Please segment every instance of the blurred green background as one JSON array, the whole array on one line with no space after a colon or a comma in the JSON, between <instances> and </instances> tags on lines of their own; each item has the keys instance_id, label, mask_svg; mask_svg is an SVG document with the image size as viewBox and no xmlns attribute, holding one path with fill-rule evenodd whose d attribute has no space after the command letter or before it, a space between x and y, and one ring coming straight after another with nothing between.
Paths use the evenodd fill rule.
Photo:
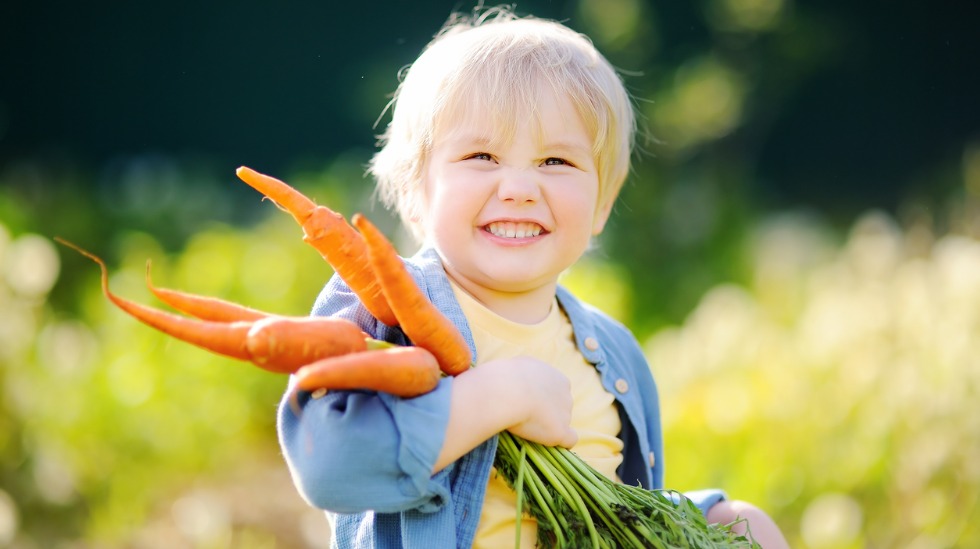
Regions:
<instances>
[{"instance_id":1,"label":"blurred green background","mask_svg":"<svg viewBox=\"0 0 980 549\"><path fill-rule=\"evenodd\" d=\"M717 486L768 509L797 548L910 547L918 549L980 546L980 164L980 47L975 4L949 1L930 4L773 0L571 0L518 2L517 11L561 19L589 36L626 75L646 128L634 172L598 248L564 278L567 285L630 326L644 345L663 394L669 488ZM325 519L298 499L278 452L273 416L285 379L169 340L110 307L99 293L96 265L51 240L63 236L108 259L117 293L153 304L142 282L148 258L158 285L218 296L271 311L304 315L330 272L291 220L234 178L240 164L277 176L344 214L365 211L410 253L412 249L392 218L373 202L363 171L399 68L411 61L452 10L473 7L455 2L199 2L79 4L10 2L0 9L0 546L20 548L327 547Z\"/></svg>"}]
</instances>

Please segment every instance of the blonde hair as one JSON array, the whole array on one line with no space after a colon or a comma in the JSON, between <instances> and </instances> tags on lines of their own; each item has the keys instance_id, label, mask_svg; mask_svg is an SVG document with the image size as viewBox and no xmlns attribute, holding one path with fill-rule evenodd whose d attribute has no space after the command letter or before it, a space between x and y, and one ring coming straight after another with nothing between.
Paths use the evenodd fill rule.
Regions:
<instances>
[{"instance_id":1,"label":"blonde hair","mask_svg":"<svg viewBox=\"0 0 980 549\"><path fill-rule=\"evenodd\" d=\"M498 122L498 135L486 136L497 142L506 142L514 133L519 122L533 116L540 83L548 83L553 91L570 99L586 128L593 136L593 153L598 170L599 188L599 208L612 205L628 174L636 124L630 98L616 70L595 48L588 38L557 22L533 17L519 17L504 6L468 16L454 14L411 66L400 74L401 81L389 106L393 108L391 121L379 141L381 148L370 161L369 170L376 180L378 196L387 207L395 209L405 224L421 240L419 222L425 166L436 137L451 124L463 105L476 100L492 109Z\"/></svg>"}]
</instances>

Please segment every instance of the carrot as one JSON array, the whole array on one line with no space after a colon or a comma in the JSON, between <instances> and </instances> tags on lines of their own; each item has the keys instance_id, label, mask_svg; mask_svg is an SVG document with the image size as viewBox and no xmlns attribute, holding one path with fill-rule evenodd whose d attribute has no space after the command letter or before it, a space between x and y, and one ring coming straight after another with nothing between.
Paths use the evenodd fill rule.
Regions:
<instances>
[{"instance_id":1,"label":"carrot","mask_svg":"<svg viewBox=\"0 0 980 549\"><path fill-rule=\"evenodd\" d=\"M265 312L216 298L196 295L166 288L160 288L153 285L150 274L151 261L147 261L146 274L146 284L149 290L160 300L177 310L204 320L223 322L242 321L254 321L274 315Z\"/></svg>"},{"instance_id":2,"label":"carrot","mask_svg":"<svg viewBox=\"0 0 980 549\"><path fill-rule=\"evenodd\" d=\"M254 364L270 371L285 373L291 373L304 366L321 359L365 351L368 349L367 338L357 325L344 319L335 317L270 317L254 322L247 335L246 348Z\"/></svg>"},{"instance_id":3,"label":"carrot","mask_svg":"<svg viewBox=\"0 0 980 549\"><path fill-rule=\"evenodd\" d=\"M390 308L372 270L367 263L366 247L361 237L346 221L343 216L324 206L319 206L297 190L282 181L255 171L242 165L236 172L238 177L290 213L301 226L304 232L303 240L314 247L359 298L367 310L377 319L390 326L397 326L397 319Z\"/></svg>"},{"instance_id":4,"label":"carrot","mask_svg":"<svg viewBox=\"0 0 980 549\"><path fill-rule=\"evenodd\" d=\"M431 353L420 347L394 347L388 349L367 351L319 360L301 368L296 373L295 390L311 391L316 389L371 390L384 392L407 398L418 396L434 389L442 376L437 360Z\"/></svg>"},{"instance_id":5,"label":"carrot","mask_svg":"<svg viewBox=\"0 0 980 549\"><path fill-rule=\"evenodd\" d=\"M367 350L368 346L365 335L357 325L341 318L323 317L287 317L271 315L256 321L242 320L227 322L194 319L154 309L120 297L111 292L108 285L108 270L102 259L70 242L57 238L58 242L70 247L96 262L101 268L103 293L116 306L142 322L168 335L223 356L249 361L265 370L281 373L290 373L307 364L326 357ZM199 301L193 306L201 306Z\"/></svg>"},{"instance_id":6,"label":"carrot","mask_svg":"<svg viewBox=\"0 0 980 549\"><path fill-rule=\"evenodd\" d=\"M101 270L101 281L103 294L119 308L144 323L169 335L210 351L237 359L248 360L249 355L245 345L246 337L252 326L252 322L232 322L232 323L196 320L154 309L117 296L110 291L108 284L108 270L104 261L97 256L67 241L55 236L55 240L77 251L97 263Z\"/></svg>"},{"instance_id":7,"label":"carrot","mask_svg":"<svg viewBox=\"0 0 980 549\"><path fill-rule=\"evenodd\" d=\"M367 245L370 262L387 301L394 313L402 329L415 345L426 349L436 356L443 372L449 375L458 375L470 367L472 359L469 347L457 327L434 306L417 285L391 243L384 236L367 218L360 214L355 214L351 220L361 233Z\"/></svg>"}]
</instances>

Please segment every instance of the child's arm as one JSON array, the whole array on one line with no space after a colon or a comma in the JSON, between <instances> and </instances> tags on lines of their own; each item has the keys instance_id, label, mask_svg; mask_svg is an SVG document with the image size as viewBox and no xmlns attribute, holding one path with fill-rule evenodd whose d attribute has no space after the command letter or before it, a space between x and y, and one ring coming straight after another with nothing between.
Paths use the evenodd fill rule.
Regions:
<instances>
[{"instance_id":1,"label":"child's arm","mask_svg":"<svg viewBox=\"0 0 980 549\"><path fill-rule=\"evenodd\" d=\"M571 447L577 440L577 434L570 426L572 401L567 378L549 365L524 356L512 359L488 362L454 378L444 378L434 391L409 400L380 393L333 390L318 399L301 392L297 414L292 403L285 399L279 410L279 439L298 489L312 505L336 512L358 512L370 509L385 513L409 509L432 510L448 499L447 485L439 479L439 471L505 428L528 440Z\"/></svg>"},{"instance_id":2,"label":"child's arm","mask_svg":"<svg viewBox=\"0 0 980 549\"><path fill-rule=\"evenodd\" d=\"M278 429L280 442L295 485L304 498L315 507L340 513L352 513L373 510L380 512L395 512L411 509L434 511L450 499L448 481L432 476L432 469L441 448L446 427L453 379L445 378L434 391L412 399L404 399L386 394L366 391L330 391L320 398L314 398L308 393L300 392L296 404L285 397L279 408Z\"/></svg>"},{"instance_id":3,"label":"child's arm","mask_svg":"<svg viewBox=\"0 0 980 549\"><path fill-rule=\"evenodd\" d=\"M517 357L512 359L491 361L457 376L454 380L450 400L449 419L444 442L432 472L439 471L497 433L508 430L520 437L547 445L573 446L579 437L571 426L572 399L568 378L549 365L529 357Z\"/></svg>"},{"instance_id":4,"label":"child's arm","mask_svg":"<svg viewBox=\"0 0 980 549\"><path fill-rule=\"evenodd\" d=\"M453 380L445 377L434 391L412 399L403 399L385 394L366 391L330 391L320 398L313 398L310 393L300 392L295 402L285 397L280 405L278 416L279 441L297 489L311 505L336 512L351 513L372 509L382 512L395 512L408 509L435 510L449 498L448 482L441 478L433 478L432 469L441 448L448 420ZM338 277L333 277L321 293L313 309L314 315L339 316L355 322L373 337L404 344L398 332L381 325L361 305L358 299Z\"/></svg>"}]
</instances>

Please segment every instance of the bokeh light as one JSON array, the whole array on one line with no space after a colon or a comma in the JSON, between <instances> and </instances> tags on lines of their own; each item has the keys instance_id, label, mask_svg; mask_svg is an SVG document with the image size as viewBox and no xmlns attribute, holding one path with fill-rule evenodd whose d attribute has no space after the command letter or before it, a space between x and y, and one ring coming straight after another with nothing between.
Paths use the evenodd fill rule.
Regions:
<instances>
[{"instance_id":1,"label":"bokeh light","mask_svg":"<svg viewBox=\"0 0 980 549\"><path fill-rule=\"evenodd\" d=\"M712 0L707 6L707 19L716 29L732 32L760 32L776 28L787 8L787 0Z\"/></svg>"},{"instance_id":2,"label":"bokeh light","mask_svg":"<svg viewBox=\"0 0 980 549\"><path fill-rule=\"evenodd\" d=\"M654 134L676 153L681 154L690 148L727 135L741 123L744 97L747 91L744 79L733 69L717 58L706 56L691 59L677 69L669 85L648 104L649 116L653 122Z\"/></svg>"},{"instance_id":3,"label":"bokeh light","mask_svg":"<svg viewBox=\"0 0 980 549\"><path fill-rule=\"evenodd\" d=\"M10 289L15 292L29 298L37 298L42 297L49 292L58 277L60 268L59 257L51 241L39 235L33 234L27 234L14 239L4 250L3 274Z\"/></svg>"}]
</instances>

